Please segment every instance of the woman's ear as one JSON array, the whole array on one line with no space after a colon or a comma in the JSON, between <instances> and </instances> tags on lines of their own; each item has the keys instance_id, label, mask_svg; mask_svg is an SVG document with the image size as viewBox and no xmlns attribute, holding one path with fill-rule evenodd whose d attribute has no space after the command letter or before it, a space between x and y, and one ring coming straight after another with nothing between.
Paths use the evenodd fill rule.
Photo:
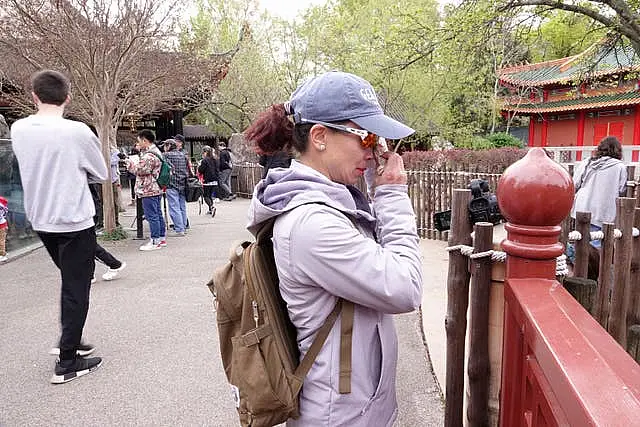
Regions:
<instances>
[{"instance_id":1,"label":"woman's ear","mask_svg":"<svg viewBox=\"0 0 640 427\"><path fill-rule=\"evenodd\" d=\"M312 126L309 132L309 148L312 148L316 151L325 151L327 143L328 129L321 125L316 124Z\"/></svg>"}]
</instances>

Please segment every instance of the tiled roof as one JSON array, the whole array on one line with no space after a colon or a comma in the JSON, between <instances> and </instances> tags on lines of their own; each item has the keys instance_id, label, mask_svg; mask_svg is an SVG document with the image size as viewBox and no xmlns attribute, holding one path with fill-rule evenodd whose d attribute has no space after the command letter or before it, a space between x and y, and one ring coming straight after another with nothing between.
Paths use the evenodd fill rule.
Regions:
<instances>
[{"instance_id":1,"label":"tiled roof","mask_svg":"<svg viewBox=\"0 0 640 427\"><path fill-rule=\"evenodd\" d=\"M568 111L591 109L597 109L605 107L616 107L630 105L640 104L640 91L634 91L622 93L605 94L589 97L553 101L542 103L522 103L518 105L510 105L506 104L502 106L502 110L523 113L542 113Z\"/></svg>"},{"instance_id":2,"label":"tiled roof","mask_svg":"<svg viewBox=\"0 0 640 427\"><path fill-rule=\"evenodd\" d=\"M518 86L543 86L551 84L575 82L587 77L591 78L623 72L631 71L640 69L640 59L631 46L610 46L604 41L591 47L582 53L577 55L560 59L538 63L521 65L503 68L499 72L499 78L503 81Z\"/></svg>"}]
</instances>

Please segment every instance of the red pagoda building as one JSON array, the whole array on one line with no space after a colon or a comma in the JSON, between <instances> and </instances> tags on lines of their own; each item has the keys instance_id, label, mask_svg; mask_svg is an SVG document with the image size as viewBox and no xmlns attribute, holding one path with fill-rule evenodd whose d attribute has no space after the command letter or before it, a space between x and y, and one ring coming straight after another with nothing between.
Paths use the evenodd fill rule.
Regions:
<instances>
[{"instance_id":1,"label":"red pagoda building","mask_svg":"<svg viewBox=\"0 0 640 427\"><path fill-rule=\"evenodd\" d=\"M502 91L502 113L506 118L515 115L530 117L528 146L565 147L562 162L580 161L583 149L576 148L596 146L604 136L615 135L623 145L624 160L637 162L640 149L640 93L639 86L640 58L631 47L605 39L578 55L539 63L505 67L498 72Z\"/></svg>"}]
</instances>

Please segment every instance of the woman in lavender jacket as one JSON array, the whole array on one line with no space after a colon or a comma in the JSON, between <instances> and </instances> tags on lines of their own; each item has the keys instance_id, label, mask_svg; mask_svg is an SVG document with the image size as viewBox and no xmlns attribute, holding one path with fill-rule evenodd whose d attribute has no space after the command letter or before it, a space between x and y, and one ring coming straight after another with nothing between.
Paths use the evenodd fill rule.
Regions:
<instances>
[{"instance_id":1,"label":"woman in lavender jacket","mask_svg":"<svg viewBox=\"0 0 640 427\"><path fill-rule=\"evenodd\" d=\"M355 303L352 348L351 393L339 393L340 336L339 318L305 379L300 397L300 418L288 421L287 426L392 426L397 416L396 386L397 340L392 314L413 311L420 305L422 290L422 277L419 245L414 214L407 192L407 179L401 158L395 153L385 153L386 165L383 172L374 176L372 204L354 185L374 165L374 151L379 136L389 139L400 139L413 133L412 129L384 115L371 84L356 76L340 72L328 72L302 85L292 94L289 103L271 106L244 134L264 153L293 148L300 154L289 169L274 169L256 186L249 213L249 230L255 233L264 221L276 217L273 235L274 251L282 295L287 304L289 315L297 330L297 340L302 358L339 297Z\"/></svg>"}]
</instances>

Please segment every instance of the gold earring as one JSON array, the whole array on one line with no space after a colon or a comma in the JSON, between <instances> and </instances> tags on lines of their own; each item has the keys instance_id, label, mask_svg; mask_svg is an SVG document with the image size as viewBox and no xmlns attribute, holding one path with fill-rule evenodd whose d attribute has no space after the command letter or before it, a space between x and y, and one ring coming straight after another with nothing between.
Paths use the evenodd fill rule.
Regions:
<instances>
[{"instance_id":1,"label":"gold earring","mask_svg":"<svg viewBox=\"0 0 640 427\"><path fill-rule=\"evenodd\" d=\"M324 144L320 144L319 149L320 151L324 151L326 149L326 145Z\"/></svg>"}]
</instances>

